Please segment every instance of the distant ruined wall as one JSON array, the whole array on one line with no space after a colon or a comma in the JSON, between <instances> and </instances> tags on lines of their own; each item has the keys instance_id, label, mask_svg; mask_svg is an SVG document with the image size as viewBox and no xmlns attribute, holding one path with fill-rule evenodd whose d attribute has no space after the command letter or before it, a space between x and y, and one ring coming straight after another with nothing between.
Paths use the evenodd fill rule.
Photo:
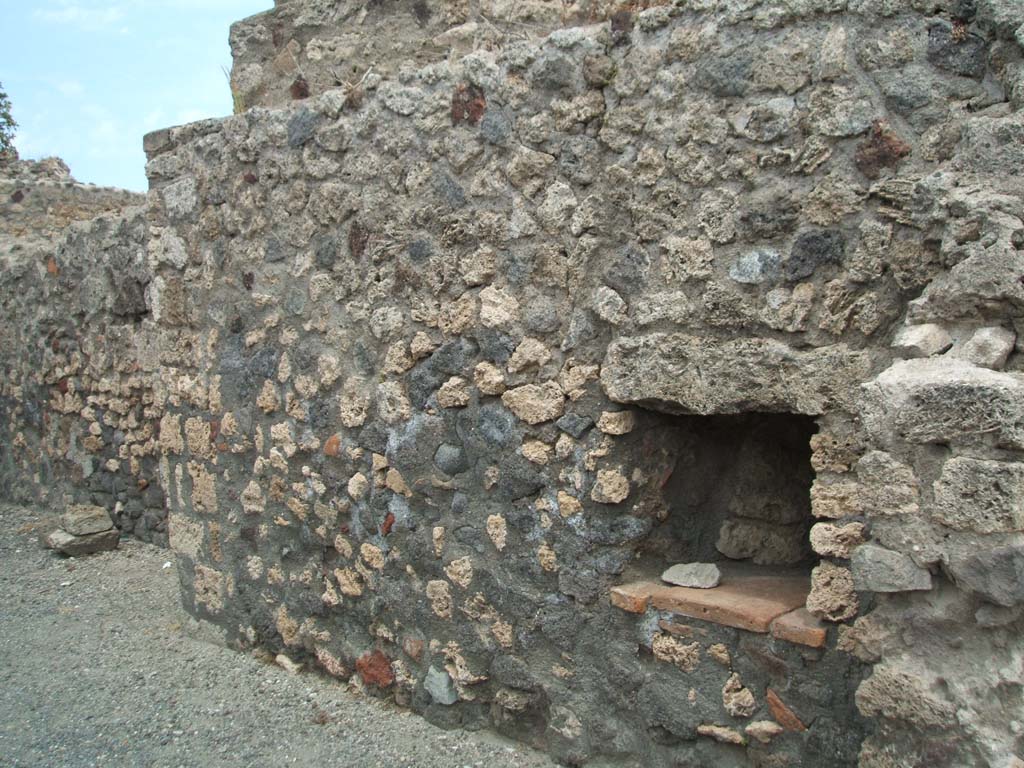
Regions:
<instances>
[{"instance_id":1,"label":"distant ruined wall","mask_svg":"<svg viewBox=\"0 0 1024 768\"><path fill-rule=\"evenodd\" d=\"M51 159L39 162L23 161L0 168L0 335L4 339L0 360L0 496L25 503L44 503L58 510L68 503L94 503L106 508L122 531L166 546L166 512L157 474L156 428L160 418L153 381L159 364L156 345L147 343L143 324L148 313L146 291L150 277L146 249L145 196L132 193L78 184L59 160Z\"/></svg>"}]
</instances>

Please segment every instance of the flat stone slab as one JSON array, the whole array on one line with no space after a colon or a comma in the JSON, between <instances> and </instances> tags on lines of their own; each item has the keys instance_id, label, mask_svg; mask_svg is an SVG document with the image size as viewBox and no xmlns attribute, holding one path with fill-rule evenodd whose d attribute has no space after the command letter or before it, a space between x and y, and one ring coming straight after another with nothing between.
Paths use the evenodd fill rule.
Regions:
<instances>
[{"instance_id":1,"label":"flat stone slab","mask_svg":"<svg viewBox=\"0 0 1024 768\"><path fill-rule=\"evenodd\" d=\"M732 567L723 564L721 585L713 588L703 589L664 585L652 580L635 582L611 588L611 601L613 605L629 612L642 613L649 607L718 624L760 633L768 633L773 621L781 616L804 606L810 590L810 576L787 571L779 572L770 568Z\"/></svg>"},{"instance_id":2,"label":"flat stone slab","mask_svg":"<svg viewBox=\"0 0 1024 768\"><path fill-rule=\"evenodd\" d=\"M60 524L67 533L77 536L85 536L111 530L115 526L105 508L91 505L75 505L68 507L66 512L60 517Z\"/></svg>"},{"instance_id":3,"label":"flat stone slab","mask_svg":"<svg viewBox=\"0 0 1024 768\"><path fill-rule=\"evenodd\" d=\"M84 536L75 536L62 529L51 532L43 538L43 545L69 556L77 557L104 551L110 551L116 549L118 545L120 534L117 529L110 530Z\"/></svg>"},{"instance_id":4,"label":"flat stone slab","mask_svg":"<svg viewBox=\"0 0 1024 768\"><path fill-rule=\"evenodd\" d=\"M701 563L684 563L671 566L661 576L662 581L677 586L706 589L718 586L721 581L721 572L717 565L710 563Z\"/></svg>"}]
</instances>

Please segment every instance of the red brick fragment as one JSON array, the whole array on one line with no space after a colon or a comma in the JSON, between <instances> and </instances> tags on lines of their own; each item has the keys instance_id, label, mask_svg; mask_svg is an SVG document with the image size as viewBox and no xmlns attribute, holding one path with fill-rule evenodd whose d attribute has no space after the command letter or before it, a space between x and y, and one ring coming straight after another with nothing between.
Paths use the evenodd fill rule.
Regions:
<instances>
[{"instance_id":1,"label":"red brick fragment","mask_svg":"<svg viewBox=\"0 0 1024 768\"><path fill-rule=\"evenodd\" d=\"M310 88L305 78L300 75L292 82L289 91L293 100L299 100L307 98L310 96Z\"/></svg>"},{"instance_id":2,"label":"red brick fragment","mask_svg":"<svg viewBox=\"0 0 1024 768\"><path fill-rule=\"evenodd\" d=\"M473 125L478 125L486 110L486 98L482 89L475 85L463 83L457 86L452 99L451 115L453 126L463 122Z\"/></svg>"},{"instance_id":3,"label":"red brick fragment","mask_svg":"<svg viewBox=\"0 0 1024 768\"><path fill-rule=\"evenodd\" d=\"M770 627L771 636L790 642L816 648L821 648L825 646L827 638L827 626L808 612L805 607L801 607L776 619Z\"/></svg>"},{"instance_id":4,"label":"red brick fragment","mask_svg":"<svg viewBox=\"0 0 1024 768\"><path fill-rule=\"evenodd\" d=\"M771 713L775 721L788 731L797 732L801 732L806 731L806 727L800 719L779 697L773 689L767 689L766 699Z\"/></svg>"},{"instance_id":5,"label":"red brick fragment","mask_svg":"<svg viewBox=\"0 0 1024 768\"><path fill-rule=\"evenodd\" d=\"M389 660L380 650L366 653L357 660L356 665L357 670L364 683L368 685L375 685L381 688L386 688L392 685L395 679Z\"/></svg>"},{"instance_id":6,"label":"red brick fragment","mask_svg":"<svg viewBox=\"0 0 1024 768\"><path fill-rule=\"evenodd\" d=\"M610 593L610 598L612 605L631 613L644 613L650 601L650 593L645 582L638 585L624 585L613 587Z\"/></svg>"},{"instance_id":7,"label":"red brick fragment","mask_svg":"<svg viewBox=\"0 0 1024 768\"><path fill-rule=\"evenodd\" d=\"M325 456L332 457L336 457L340 455L341 449L341 440L340 435L336 434L328 438L324 445L323 452Z\"/></svg>"},{"instance_id":8,"label":"red brick fragment","mask_svg":"<svg viewBox=\"0 0 1024 768\"><path fill-rule=\"evenodd\" d=\"M668 633L682 637L692 637L696 634L703 636L707 635L706 631L702 629L698 629L688 625L664 619L659 620L659 628Z\"/></svg>"},{"instance_id":9,"label":"red brick fragment","mask_svg":"<svg viewBox=\"0 0 1024 768\"><path fill-rule=\"evenodd\" d=\"M370 232L361 225L358 220L354 220L350 228L348 238L348 242L350 253L353 259L357 261L362 259L370 239Z\"/></svg>"},{"instance_id":10,"label":"red brick fragment","mask_svg":"<svg viewBox=\"0 0 1024 768\"><path fill-rule=\"evenodd\" d=\"M902 158L911 153L911 147L882 120L875 120L868 138L857 146L855 157L855 163L858 169L868 178L876 180L879 176L882 168L893 167L897 166Z\"/></svg>"},{"instance_id":11,"label":"red brick fragment","mask_svg":"<svg viewBox=\"0 0 1024 768\"><path fill-rule=\"evenodd\" d=\"M381 533L385 536L389 535L393 527L395 522L395 518L394 514L389 512L381 526Z\"/></svg>"},{"instance_id":12,"label":"red brick fragment","mask_svg":"<svg viewBox=\"0 0 1024 768\"><path fill-rule=\"evenodd\" d=\"M611 14L610 23L613 45L619 45L629 41L634 25L633 14L628 10L620 10Z\"/></svg>"}]
</instances>

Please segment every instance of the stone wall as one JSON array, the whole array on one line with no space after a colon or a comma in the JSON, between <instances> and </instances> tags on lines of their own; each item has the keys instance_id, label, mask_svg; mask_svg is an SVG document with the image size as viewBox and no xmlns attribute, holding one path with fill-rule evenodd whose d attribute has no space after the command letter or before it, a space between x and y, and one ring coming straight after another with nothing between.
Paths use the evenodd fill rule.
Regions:
<instances>
[{"instance_id":1,"label":"stone wall","mask_svg":"<svg viewBox=\"0 0 1024 768\"><path fill-rule=\"evenodd\" d=\"M236 115L148 135L150 191L144 223L128 240L145 248L144 308L127 317L106 300L77 346L124 344L130 326L141 377L138 440L117 450L158 460L186 607L239 647L269 650L392 698L441 724L496 728L576 765L597 758L655 765L1019 766L1022 755L1024 576L1022 360L1017 339L1024 307L1024 18L1013 0L896 3L883 0L741 0L647 4L321 2L294 0L234 27ZM651 583L666 564L715 557L731 581L696 598ZM4 466L36 416L7 367ZM43 352L12 367L52 368L36 320L20 336ZM61 253L106 237L103 219L75 231ZM5 319L26 291L5 274ZM66 265L33 260L35 284ZM796 611L761 616L754 607L774 601ZM62 376L50 377L49 401L62 395ZM89 410L68 410L93 435ZM99 294L118 296L116 273Z\"/></svg>"},{"instance_id":2,"label":"stone wall","mask_svg":"<svg viewBox=\"0 0 1024 768\"><path fill-rule=\"evenodd\" d=\"M183 394L164 419L165 480L186 605L241 647L263 647L381 692L443 724L496 727L576 764L601 755L660 765L1011 765L1021 753L1021 570L1019 356L1014 343L1022 308L1021 22L1012 3L826 2L674 3L633 13L615 6L595 25L564 28L551 15L513 35L473 4L288 3L234 27L235 83L250 111L149 137L154 212L194 258L158 270L167 298L157 319L191 336L190 352L161 374ZM701 418L813 419L803 452L787 448L815 519L809 615L753 632L680 616L619 587L675 561L730 554L776 567L805 557L807 524L762 500L791 493L770 453ZM737 479L732 497L711 492L706 476Z\"/></svg>"},{"instance_id":3,"label":"stone wall","mask_svg":"<svg viewBox=\"0 0 1024 768\"><path fill-rule=\"evenodd\" d=\"M144 195L76 183L59 159L19 162L0 169L0 264L0 332L4 340L0 361L0 491L5 498L59 508L77 502L98 504L109 511L122 532L166 545L166 515L157 472L157 430L160 408L154 386L159 363L158 346L147 332L149 269Z\"/></svg>"}]
</instances>

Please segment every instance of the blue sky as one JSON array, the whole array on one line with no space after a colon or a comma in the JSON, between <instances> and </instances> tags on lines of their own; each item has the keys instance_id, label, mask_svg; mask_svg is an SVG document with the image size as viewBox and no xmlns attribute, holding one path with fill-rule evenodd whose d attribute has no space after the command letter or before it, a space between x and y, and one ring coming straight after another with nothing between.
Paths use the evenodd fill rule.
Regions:
<instances>
[{"instance_id":1,"label":"blue sky","mask_svg":"<svg viewBox=\"0 0 1024 768\"><path fill-rule=\"evenodd\" d=\"M272 7L272 0L15 0L0 0L0 28L4 42L0 46L0 82L12 101L14 118L19 124L16 146L24 158L61 155L79 181L143 191L146 187L141 137L150 130L231 113L230 89L222 68L231 68L228 34L230 23Z\"/></svg>"}]
</instances>

